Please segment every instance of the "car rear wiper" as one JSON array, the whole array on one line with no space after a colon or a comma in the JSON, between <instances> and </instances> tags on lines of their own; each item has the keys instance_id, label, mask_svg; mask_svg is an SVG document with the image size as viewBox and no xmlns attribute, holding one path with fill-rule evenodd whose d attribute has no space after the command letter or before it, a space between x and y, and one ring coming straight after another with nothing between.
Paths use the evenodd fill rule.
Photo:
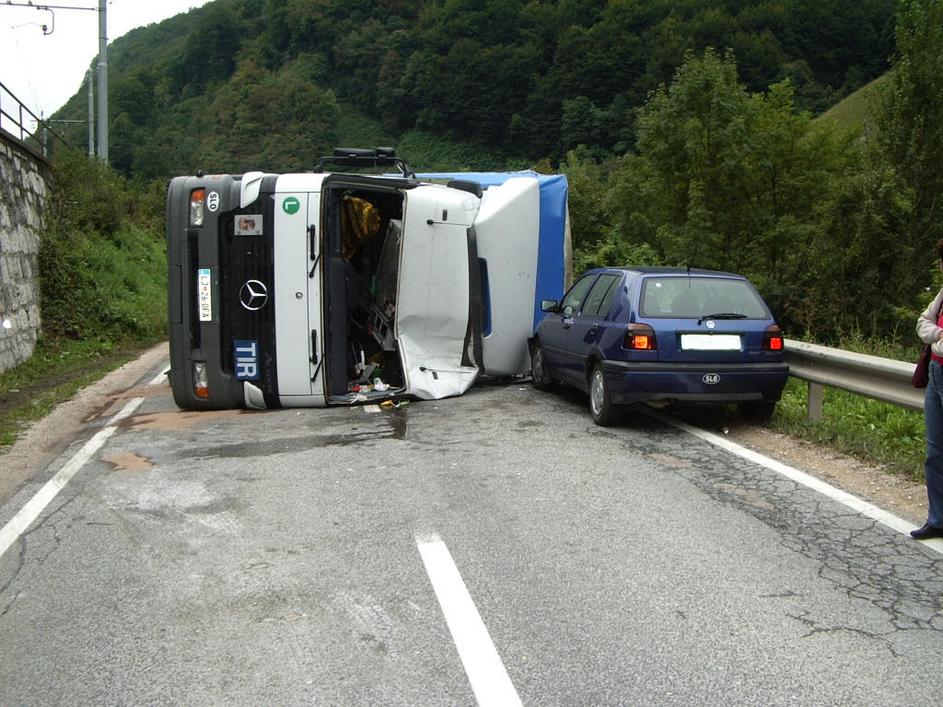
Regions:
<instances>
[{"instance_id":1,"label":"car rear wiper","mask_svg":"<svg viewBox=\"0 0 943 707\"><path fill-rule=\"evenodd\" d=\"M723 312L719 313L706 314L699 318L697 324L700 325L704 321L708 319L726 320L743 319L747 318L746 314L731 312Z\"/></svg>"}]
</instances>

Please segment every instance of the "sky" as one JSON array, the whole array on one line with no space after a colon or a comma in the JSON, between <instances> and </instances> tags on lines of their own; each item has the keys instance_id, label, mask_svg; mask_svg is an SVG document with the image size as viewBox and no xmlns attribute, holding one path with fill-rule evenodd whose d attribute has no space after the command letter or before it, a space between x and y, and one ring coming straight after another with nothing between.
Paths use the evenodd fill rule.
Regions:
<instances>
[{"instance_id":1,"label":"sky","mask_svg":"<svg viewBox=\"0 0 943 707\"><path fill-rule=\"evenodd\" d=\"M0 0L0 83L38 116L50 116L81 88L85 73L98 53L99 34L98 11L99 0L32 0L33 6L78 7L94 8L94 11L58 9L48 11L16 6L28 4L28 0ZM109 45L116 39L134 28L151 24L206 4L210 0L109 0L107 10L107 33ZM12 114L12 104L6 92L0 90L0 108ZM41 27L44 23L53 32L45 36Z\"/></svg>"}]
</instances>

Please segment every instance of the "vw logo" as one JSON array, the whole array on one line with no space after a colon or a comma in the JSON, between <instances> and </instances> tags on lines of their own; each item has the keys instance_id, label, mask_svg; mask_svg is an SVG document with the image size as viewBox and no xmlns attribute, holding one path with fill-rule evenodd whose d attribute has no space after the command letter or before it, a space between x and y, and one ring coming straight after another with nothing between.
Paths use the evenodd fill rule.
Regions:
<instances>
[{"instance_id":1,"label":"vw logo","mask_svg":"<svg viewBox=\"0 0 943 707\"><path fill-rule=\"evenodd\" d=\"M713 385L719 383L722 377L718 374L705 374L702 378L702 383L709 385Z\"/></svg>"},{"instance_id":2,"label":"vw logo","mask_svg":"<svg viewBox=\"0 0 943 707\"><path fill-rule=\"evenodd\" d=\"M714 329L716 325L715 321L711 320L707 320L709 321L706 321L706 327L709 329Z\"/></svg>"},{"instance_id":3,"label":"vw logo","mask_svg":"<svg viewBox=\"0 0 943 707\"><path fill-rule=\"evenodd\" d=\"M258 280L250 279L240 289L239 297L241 304L246 310L253 311L257 311L264 307L268 299L268 291L266 285Z\"/></svg>"}]
</instances>

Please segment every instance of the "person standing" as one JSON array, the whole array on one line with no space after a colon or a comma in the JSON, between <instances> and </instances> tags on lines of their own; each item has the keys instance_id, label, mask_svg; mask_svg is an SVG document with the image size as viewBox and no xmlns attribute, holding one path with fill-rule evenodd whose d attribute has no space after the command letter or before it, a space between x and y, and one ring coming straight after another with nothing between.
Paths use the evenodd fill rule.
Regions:
<instances>
[{"instance_id":1,"label":"person standing","mask_svg":"<svg viewBox=\"0 0 943 707\"><path fill-rule=\"evenodd\" d=\"M927 521L921 528L911 531L910 535L919 540L943 536L943 311L943 288L918 318L916 325L917 336L926 344L931 345L931 360L929 366L929 380L925 395L926 457L924 468L928 499L928 510ZM943 238L937 244L938 265L943 271Z\"/></svg>"}]
</instances>

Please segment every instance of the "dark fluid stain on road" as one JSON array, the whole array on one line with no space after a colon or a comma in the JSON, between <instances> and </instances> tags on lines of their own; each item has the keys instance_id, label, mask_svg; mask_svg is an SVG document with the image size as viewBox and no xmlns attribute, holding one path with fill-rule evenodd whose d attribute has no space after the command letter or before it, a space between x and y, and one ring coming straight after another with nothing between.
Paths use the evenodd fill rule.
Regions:
<instances>
[{"instance_id":1,"label":"dark fluid stain on road","mask_svg":"<svg viewBox=\"0 0 943 707\"><path fill-rule=\"evenodd\" d=\"M239 409L232 410L178 411L158 412L133 415L118 422L117 426L124 429L154 430L161 431L180 431L198 427L201 424L215 423L247 414L260 414L255 411L250 411Z\"/></svg>"},{"instance_id":2,"label":"dark fluid stain on road","mask_svg":"<svg viewBox=\"0 0 943 707\"><path fill-rule=\"evenodd\" d=\"M408 419L406 413L399 411L394 411L390 418L390 424L392 433L390 438L398 440L405 440L408 429Z\"/></svg>"},{"instance_id":3,"label":"dark fluid stain on road","mask_svg":"<svg viewBox=\"0 0 943 707\"><path fill-rule=\"evenodd\" d=\"M273 454L296 453L321 448L338 446L342 447L360 445L387 439L404 440L406 435L407 423L405 417L401 419L392 419L389 430L363 431L347 434L315 434L297 437L290 437L216 446L202 450L186 452L186 456L201 458L244 458L259 457Z\"/></svg>"}]
</instances>

